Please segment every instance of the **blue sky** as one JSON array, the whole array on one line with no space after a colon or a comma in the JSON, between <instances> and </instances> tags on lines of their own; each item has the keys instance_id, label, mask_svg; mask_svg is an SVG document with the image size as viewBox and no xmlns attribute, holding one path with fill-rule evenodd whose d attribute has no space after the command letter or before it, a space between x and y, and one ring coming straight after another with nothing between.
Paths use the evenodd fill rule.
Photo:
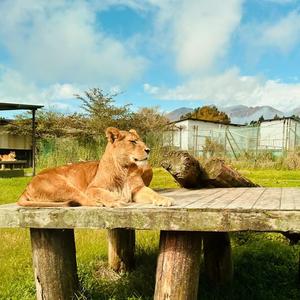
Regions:
<instances>
[{"instance_id":1,"label":"blue sky","mask_svg":"<svg viewBox=\"0 0 300 300\"><path fill-rule=\"evenodd\" d=\"M106 92L122 92L115 98L118 104L132 103L134 108L159 105L163 111L169 111L182 106L193 107L209 104L214 104L222 107L241 104L250 106L269 105L287 112L300 105L300 0L181 0L117 0L87 1L56 0L50 1L28 0L1 0L0 8L0 101L42 104L51 109L64 112L73 112L80 111L80 103L72 96L93 87L100 87Z\"/></svg>"}]
</instances>

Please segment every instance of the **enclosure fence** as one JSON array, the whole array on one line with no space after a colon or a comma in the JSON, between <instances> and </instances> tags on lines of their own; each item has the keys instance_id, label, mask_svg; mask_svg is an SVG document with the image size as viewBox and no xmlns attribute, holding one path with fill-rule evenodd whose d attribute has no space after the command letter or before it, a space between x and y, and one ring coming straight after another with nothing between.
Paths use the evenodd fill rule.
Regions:
<instances>
[{"instance_id":1,"label":"enclosure fence","mask_svg":"<svg viewBox=\"0 0 300 300\"><path fill-rule=\"evenodd\" d=\"M287 119L281 122L265 122L255 126L224 126L218 129L204 129L199 125L190 126L189 128L175 127L165 132L164 137L164 145L170 145L176 149L187 150L196 156L210 157L216 155L229 157L239 159L241 156L250 158L256 157L262 154L268 154L275 157L283 156L291 152L300 151L300 133L299 122L295 122Z\"/></svg>"}]
</instances>

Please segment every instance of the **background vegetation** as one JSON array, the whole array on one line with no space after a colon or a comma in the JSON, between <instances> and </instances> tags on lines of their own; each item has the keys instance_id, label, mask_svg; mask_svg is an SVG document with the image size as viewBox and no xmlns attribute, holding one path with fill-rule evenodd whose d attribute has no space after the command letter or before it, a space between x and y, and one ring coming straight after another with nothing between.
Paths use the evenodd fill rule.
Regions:
<instances>
[{"instance_id":1,"label":"background vegetation","mask_svg":"<svg viewBox=\"0 0 300 300\"><path fill-rule=\"evenodd\" d=\"M231 121L229 116L224 112L220 111L216 106L204 106L196 108L193 111L182 116L181 119L190 118L198 119L203 120L218 122L225 124L230 124Z\"/></svg>"}]
</instances>

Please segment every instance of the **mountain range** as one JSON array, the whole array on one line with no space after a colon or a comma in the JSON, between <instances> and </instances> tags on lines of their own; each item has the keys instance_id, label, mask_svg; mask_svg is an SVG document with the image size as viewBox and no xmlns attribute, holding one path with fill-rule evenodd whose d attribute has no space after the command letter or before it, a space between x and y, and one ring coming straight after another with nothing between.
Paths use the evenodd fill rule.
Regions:
<instances>
[{"instance_id":1,"label":"mountain range","mask_svg":"<svg viewBox=\"0 0 300 300\"><path fill-rule=\"evenodd\" d=\"M288 112L284 112L276 109L270 106L260 106L250 107L243 105L235 105L237 106L219 107L219 110L225 112L230 118L232 123L241 124L249 123L257 120L262 116L266 119L273 119L275 115L279 116L279 117L296 115L300 116L300 106ZM170 121L174 121L179 120L181 116L193 111L193 108L181 107L170 112L165 115Z\"/></svg>"}]
</instances>

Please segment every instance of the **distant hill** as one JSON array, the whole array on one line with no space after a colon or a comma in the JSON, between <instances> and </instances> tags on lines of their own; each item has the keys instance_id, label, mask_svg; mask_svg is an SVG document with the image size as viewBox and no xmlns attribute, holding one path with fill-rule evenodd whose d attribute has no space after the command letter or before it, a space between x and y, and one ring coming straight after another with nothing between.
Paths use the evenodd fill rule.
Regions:
<instances>
[{"instance_id":1,"label":"distant hill","mask_svg":"<svg viewBox=\"0 0 300 300\"><path fill-rule=\"evenodd\" d=\"M180 119L180 117L188 113L193 111L193 109L192 108L182 107L177 109L176 109L166 114L166 116L172 123L172 121L176 121Z\"/></svg>"},{"instance_id":2,"label":"distant hill","mask_svg":"<svg viewBox=\"0 0 300 300\"><path fill-rule=\"evenodd\" d=\"M276 114L280 117L294 115L300 115L300 107L296 108L293 112L285 113L270 106L260 106L250 107L243 105L238 105L234 106L230 106L221 108L218 109L228 114L231 119L231 123L242 124L249 123L253 120L258 120L262 115L266 119L272 119ZM170 121L174 121L179 120L181 116L192 111L193 109L185 107L182 107L170 112L166 116Z\"/></svg>"},{"instance_id":3,"label":"distant hill","mask_svg":"<svg viewBox=\"0 0 300 300\"><path fill-rule=\"evenodd\" d=\"M289 115L293 115L300 116L300 106L296 108L291 111Z\"/></svg>"},{"instance_id":4,"label":"distant hill","mask_svg":"<svg viewBox=\"0 0 300 300\"><path fill-rule=\"evenodd\" d=\"M285 113L274 108L270 106L260 106L250 107L242 105L238 105L236 106L232 106L221 108L221 110L227 113L231 119L232 124L233 123L242 124L249 123L254 120L258 120L262 115L265 119L271 119L276 115L280 116L278 117L282 117L286 114Z\"/></svg>"}]
</instances>

